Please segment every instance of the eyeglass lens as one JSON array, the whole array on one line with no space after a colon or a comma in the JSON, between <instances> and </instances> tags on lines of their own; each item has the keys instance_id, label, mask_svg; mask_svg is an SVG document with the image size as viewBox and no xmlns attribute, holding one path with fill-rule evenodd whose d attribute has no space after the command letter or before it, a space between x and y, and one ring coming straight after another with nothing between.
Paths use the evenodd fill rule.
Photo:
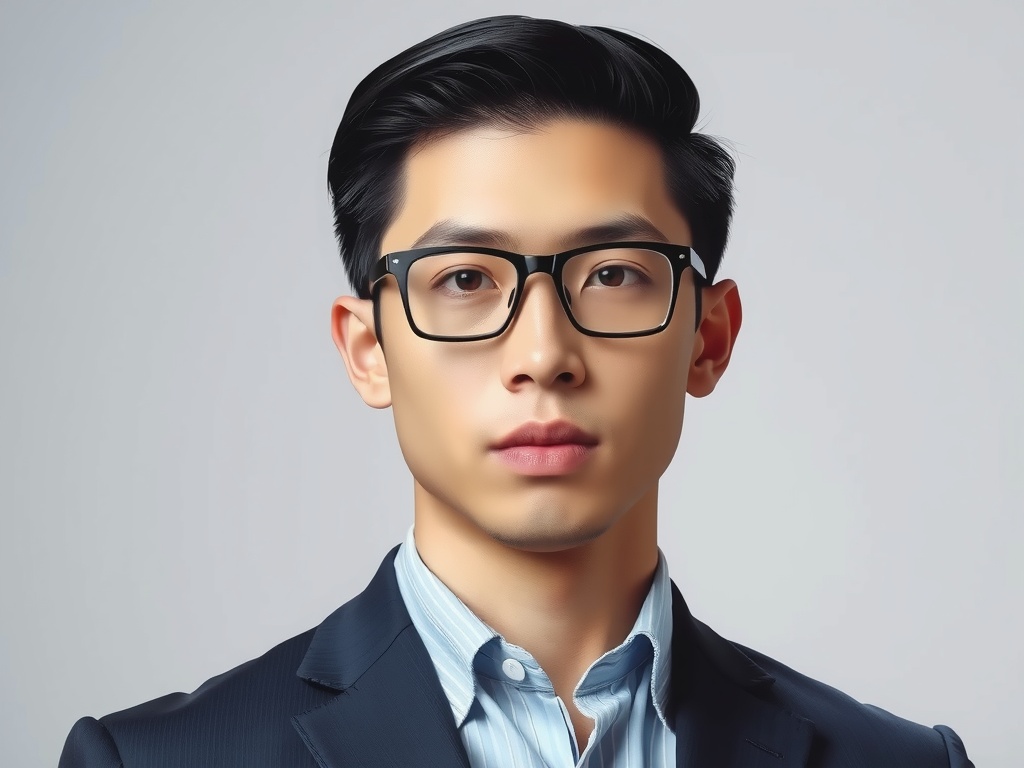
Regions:
<instances>
[{"instance_id":1,"label":"eyeglass lens","mask_svg":"<svg viewBox=\"0 0 1024 768\"><path fill-rule=\"evenodd\" d=\"M581 327L598 333L628 333L645 331L660 327L669 313L673 288L673 269L665 254L650 250L629 248L601 250L576 254L565 263L561 278L572 316ZM509 317L518 280L516 267L505 259L492 255L472 253L445 253L420 258L411 265L408 274L409 311L416 326L426 334L453 337L483 335L497 331Z\"/></svg>"}]
</instances>

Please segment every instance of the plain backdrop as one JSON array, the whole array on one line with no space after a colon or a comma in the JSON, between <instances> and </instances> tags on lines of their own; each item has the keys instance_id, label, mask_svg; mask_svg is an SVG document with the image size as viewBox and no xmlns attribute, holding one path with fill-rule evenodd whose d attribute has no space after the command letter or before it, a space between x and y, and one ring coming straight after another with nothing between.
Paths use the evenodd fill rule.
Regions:
<instances>
[{"instance_id":1,"label":"plain backdrop","mask_svg":"<svg viewBox=\"0 0 1024 768\"><path fill-rule=\"evenodd\" d=\"M6 766L54 766L71 724L203 682L315 624L362 588L411 522L411 481L394 437L391 413L367 408L351 388L329 334L330 303L348 289L333 240L326 186L326 155L354 84L380 62L435 32L473 17L510 12L625 29L656 42L684 65L702 93L702 130L731 140L738 163L735 233L721 275L739 281L746 318L729 373L711 398L690 401L682 441L661 488L661 545L694 613L724 634L902 717L955 727L979 767L1015 764L1024 709L1023 410L1024 299L1022 5L1011 2L698 2L661 0L621 2L173 2L5 2L0 11L0 612L0 761Z\"/></svg>"}]
</instances>

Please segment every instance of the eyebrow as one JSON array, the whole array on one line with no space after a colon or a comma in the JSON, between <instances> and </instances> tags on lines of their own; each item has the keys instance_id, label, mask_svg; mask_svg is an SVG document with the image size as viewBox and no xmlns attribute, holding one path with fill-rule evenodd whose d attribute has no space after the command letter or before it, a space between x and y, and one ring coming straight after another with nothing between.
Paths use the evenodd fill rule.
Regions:
<instances>
[{"instance_id":1,"label":"eyebrow","mask_svg":"<svg viewBox=\"0 0 1024 768\"><path fill-rule=\"evenodd\" d=\"M610 220L575 230L568 234L559 241L559 250L566 250L577 246L618 241L641 240L669 242L665 235L648 219L638 214L624 213ZM462 245L498 248L504 250L515 251L516 241L511 233L503 230L483 228L461 223L451 218L440 220L429 227L412 245L413 249L428 245L444 246L451 245Z\"/></svg>"}]
</instances>

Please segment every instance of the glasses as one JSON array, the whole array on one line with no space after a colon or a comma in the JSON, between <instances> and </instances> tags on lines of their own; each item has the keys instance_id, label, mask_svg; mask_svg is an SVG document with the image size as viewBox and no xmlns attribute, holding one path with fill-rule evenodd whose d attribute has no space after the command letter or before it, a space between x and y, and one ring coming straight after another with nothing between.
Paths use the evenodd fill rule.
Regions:
<instances>
[{"instance_id":1,"label":"glasses","mask_svg":"<svg viewBox=\"0 0 1024 768\"><path fill-rule=\"evenodd\" d=\"M698 301L701 287L708 283L706 268L692 247L658 242L616 242L582 247L547 256L527 256L492 248L459 246L427 247L387 254L372 266L369 285L376 307L379 288L387 274L395 275L410 327L421 338L443 341L473 341L496 337L505 331L517 312L527 278L537 272L551 275L563 309L573 326L585 335L618 338L650 335L663 330L671 320L682 272L692 266Z\"/></svg>"}]
</instances>

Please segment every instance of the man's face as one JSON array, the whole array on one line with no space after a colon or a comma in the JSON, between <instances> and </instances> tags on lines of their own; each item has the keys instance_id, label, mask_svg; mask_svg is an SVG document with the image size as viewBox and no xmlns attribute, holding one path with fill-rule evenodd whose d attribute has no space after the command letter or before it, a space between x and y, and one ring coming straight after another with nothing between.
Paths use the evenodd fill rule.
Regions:
<instances>
[{"instance_id":1,"label":"man's face","mask_svg":"<svg viewBox=\"0 0 1024 768\"><path fill-rule=\"evenodd\" d=\"M528 278L517 315L502 336L481 341L451 343L420 338L409 327L395 279L388 276L380 295L381 328L386 349L383 386L393 409L399 443L416 483L417 514L439 514L512 547L537 551L563 550L598 538L639 505L654 511L658 480L672 458L680 436L694 344L694 298L692 270L684 272L670 325L659 334L630 338L597 338L579 333L565 316L550 276L538 274ZM630 216L646 219L651 229L605 239L659 240L684 245L692 243L689 225L668 197L660 149L638 134L601 122L557 120L526 133L491 126L467 130L415 148L406 161L401 207L383 236L382 254L421 245L488 245L525 254L542 255L594 243L573 233ZM524 423L567 420L597 438L581 465L539 476L509 465L492 445ZM436 239L417 243L427 230L440 221L504 233L501 241L468 243Z\"/></svg>"}]
</instances>

